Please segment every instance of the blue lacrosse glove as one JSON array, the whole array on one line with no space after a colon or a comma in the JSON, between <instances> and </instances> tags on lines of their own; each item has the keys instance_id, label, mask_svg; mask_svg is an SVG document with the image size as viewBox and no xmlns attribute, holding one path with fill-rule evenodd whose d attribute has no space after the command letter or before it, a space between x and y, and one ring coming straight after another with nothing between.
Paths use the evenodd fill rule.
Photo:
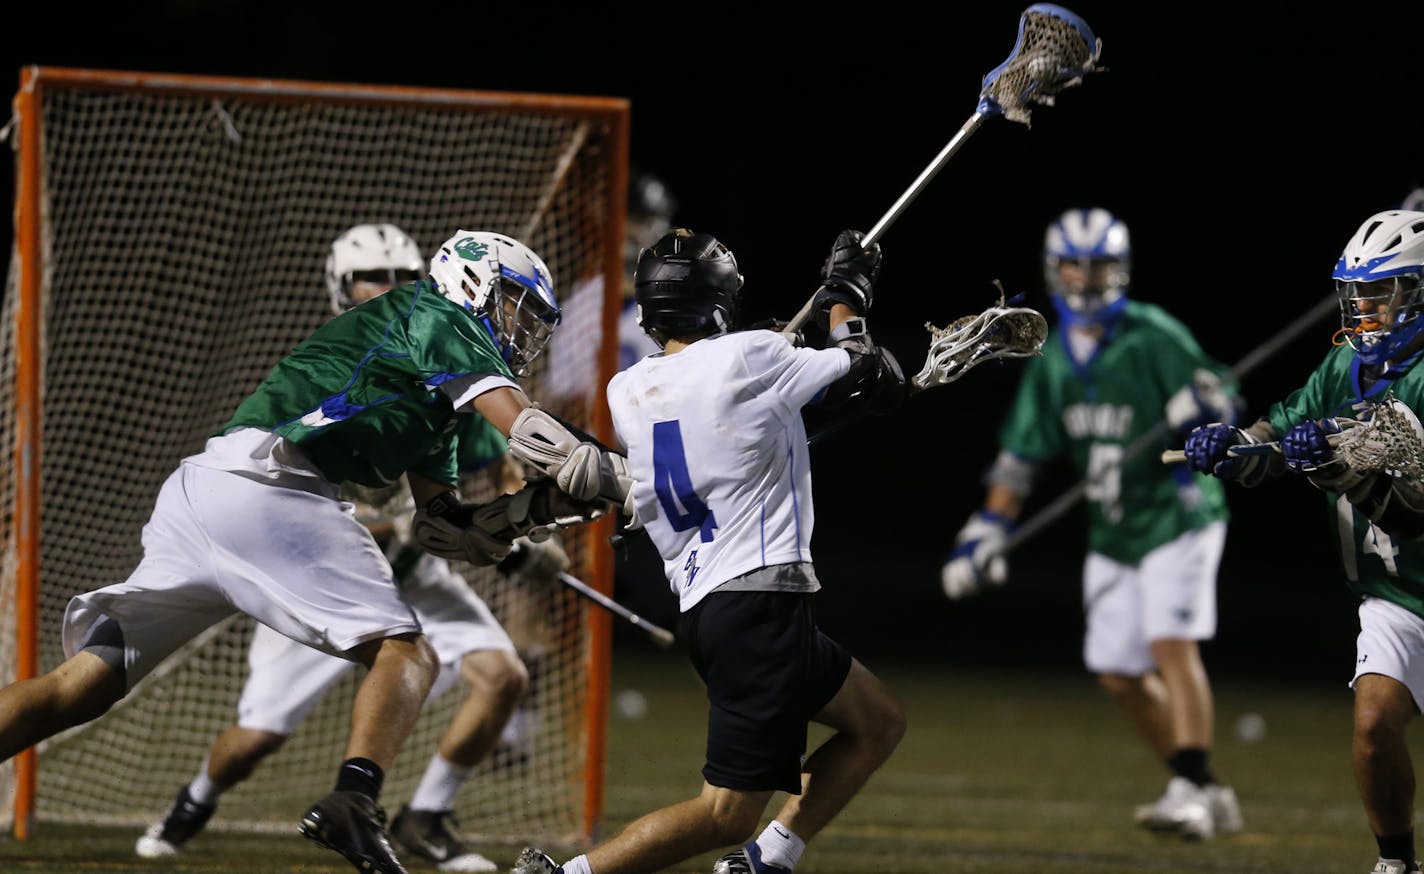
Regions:
<instances>
[{"instance_id":1,"label":"blue lacrosse glove","mask_svg":"<svg viewBox=\"0 0 1424 874\"><path fill-rule=\"evenodd\" d=\"M1265 475L1268 462L1266 456L1233 456L1228 453L1229 447L1253 444L1258 442L1245 431L1237 427L1218 422L1194 428L1185 441L1184 450L1189 467L1195 471L1212 475L1225 480L1236 481L1248 486L1257 485Z\"/></svg>"},{"instance_id":2,"label":"blue lacrosse glove","mask_svg":"<svg viewBox=\"0 0 1424 874\"><path fill-rule=\"evenodd\" d=\"M1280 441L1281 450L1287 469L1297 473L1308 473L1326 467L1335 461L1333 449L1327 439L1328 435L1340 433L1342 429L1333 417L1318 421L1306 420L1292 427Z\"/></svg>"}]
</instances>

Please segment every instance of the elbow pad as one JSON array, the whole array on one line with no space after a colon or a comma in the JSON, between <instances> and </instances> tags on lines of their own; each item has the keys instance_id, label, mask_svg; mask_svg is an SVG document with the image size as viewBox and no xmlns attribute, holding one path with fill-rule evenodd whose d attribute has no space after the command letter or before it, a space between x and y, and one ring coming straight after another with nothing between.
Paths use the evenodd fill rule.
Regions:
<instances>
[{"instance_id":1,"label":"elbow pad","mask_svg":"<svg viewBox=\"0 0 1424 874\"><path fill-rule=\"evenodd\" d=\"M888 412L898 406L908 394L906 380L898 362L888 349L877 348L871 339L863 319L851 319L833 329L826 340L849 353L851 361L849 371L827 386L820 403L823 408L839 410L862 408L874 413Z\"/></svg>"}]
</instances>

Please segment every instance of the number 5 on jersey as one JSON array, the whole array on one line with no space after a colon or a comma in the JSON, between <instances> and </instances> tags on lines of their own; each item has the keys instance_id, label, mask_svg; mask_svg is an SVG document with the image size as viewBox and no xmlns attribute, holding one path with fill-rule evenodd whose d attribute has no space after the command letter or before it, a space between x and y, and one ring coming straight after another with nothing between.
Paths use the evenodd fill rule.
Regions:
<instances>
[{"instance_id":1,"label":"number 5 on jersey","mask_svg":"<svg viewBox=\"0 0 1424 874\"><path fill-rule=\"evenodd\" d=\"M694 491L686 460L679 419L653 423L653 436L654 489L660 504L674 531L684 531L694 527L699 528L702 542L711 542L718 524L712 512Z\"/></svg>"}]
</instances>

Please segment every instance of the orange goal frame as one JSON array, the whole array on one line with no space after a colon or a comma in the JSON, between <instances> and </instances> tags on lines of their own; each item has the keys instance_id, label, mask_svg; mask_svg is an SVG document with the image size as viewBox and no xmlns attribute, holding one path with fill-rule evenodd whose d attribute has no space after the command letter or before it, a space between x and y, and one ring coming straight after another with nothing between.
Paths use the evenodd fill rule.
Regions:
<instances>
[{"instance_id":1,"label":"orange goal frame","mask_svg":"<svg viewBox=\"0 0 1424 874\"><path fill-rule=\"evenodd\" d=\"M37 676L39 664L40 504L43 303L42 96L48 91L79 89L215 96L229 95L264 101L506 108L528 113L581 117L603 123L609 132L606 215L611 229L625 227L629 153L630 103L626 98L409 87L34 66L20 69L19 89L13 100L16 161L14 228L18 275L14 329L16 435L13 455L16 501L12 523L16 557L16 682ZM589 651L587 705L582 719L585 748L582 834L588 839L597 835L603 814L612 622L605 610L588 610ZM622 233L610 234L603 256L604 301L599 369L611 375L617 368L617 338L622 279ZM22 841L33 833L37 771L37 753L32 747L16 756L13 835ZM611 548L594 548L590 585L611 596L614 560ZM605 394L598 392L591 420L595 435L611 443L612 427ZM604 518L586 531L595 544L607 544L614 530L612 518Z\"/></svg>"}]
</instances>

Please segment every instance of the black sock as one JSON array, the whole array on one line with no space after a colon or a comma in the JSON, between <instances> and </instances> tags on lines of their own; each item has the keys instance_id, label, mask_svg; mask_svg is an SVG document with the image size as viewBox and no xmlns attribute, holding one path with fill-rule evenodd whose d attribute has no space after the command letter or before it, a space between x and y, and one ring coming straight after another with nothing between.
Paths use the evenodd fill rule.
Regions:
<instances>
[{"instance_id":1,"label":"black sock","mask_svg":"<svg viewBox=\"0 0 1424 874\"><path fill-rule=\"evenodd\" d=\"M1412 868L1415 861L1414 836L1413 829L1395 835L1376 836L1381 858L1402 860Z\"/></svg>"},{"instance_id":2,"label":"black sock","mask_svg":"<svg viewBox=\"0 0 1424 874\"><path fill-rule=\"evenodd\" d=\"M1214 784L1217 782L1208 765L1209 751L1203 748L1183 747L1176 750L1167 761L1168 767L1178 776L1184 777L1200 787Z\"/></svg>"},{"instance_id":3,"label":"black sock","mask_svg":"<svg viewBox=\"0 0 1424 874\"><path fill-rule=\"evenodd\" d=\"M383 769L373 761L363 758L353 758L344 762L339 772L336 791L352 791L361 793L373 799L378 798L384 779Z\"/></svg>"}]
</instances>

